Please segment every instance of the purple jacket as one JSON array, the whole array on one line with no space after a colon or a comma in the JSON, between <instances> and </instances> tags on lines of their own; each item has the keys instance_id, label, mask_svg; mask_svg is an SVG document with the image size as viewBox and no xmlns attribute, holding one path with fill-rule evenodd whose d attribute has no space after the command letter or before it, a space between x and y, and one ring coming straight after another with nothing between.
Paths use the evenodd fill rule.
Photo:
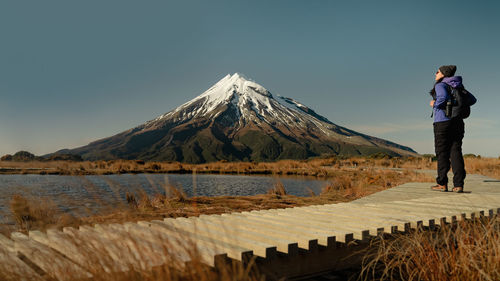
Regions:
<instances>
[{"instance_id":1,"label":"purple jacket","mask_svg":"<svg viewBox=\"0 0 500 281\"><path fill-rule=\"evenodd\" d=\"M451 119L447 117L445 113L447 100L449 99L449 94L447 89L447 85L448 85L454 88L462 85L462 76L454 76L452 77L446 77L440 82L435 85L436 96L436 100L434 106L434 122L443 122ZM472 101L473 101L471 105L477 102L476 98L471 94Z\"/></svg>"}]
</instances>

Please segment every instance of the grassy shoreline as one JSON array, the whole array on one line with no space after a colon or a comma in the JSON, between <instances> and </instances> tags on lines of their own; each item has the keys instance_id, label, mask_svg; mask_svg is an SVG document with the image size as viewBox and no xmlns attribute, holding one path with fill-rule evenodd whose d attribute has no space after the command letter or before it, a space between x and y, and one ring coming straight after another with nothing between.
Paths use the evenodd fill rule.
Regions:
<instances>
[{"instance_id":1,"label":"grassy shoreline","mask_svg":"<svg viewBox=\"0 0 500 281\"><path fill-rule=\"evenodd\" d=\"M337 203L351 201L388 188L412 181L424 181L431 182L434 178L427 174L417 173L407 170L403 171L375 169L370 168L357 170L343 168L328 172L329 183L320 194L315 194L311 191L309 196L303 197L289 195L278 178L273 186L269 186L268 194L262 194L250 196L206 196L188 197L176 187L166 184L156 190L165 190L164 194L148 195L140 190L127 195L127 201L117 205L112 205L104 201L98 202L102 207L99 213L75 217L58 209L54 204L50 202L50 198L30 197L23 194L16 195L10 202L10 215L16 217L10 221L16 221L16 225L8 228L12 230L25 231L32 229L45 229L53 227L76 226L84 224L103 223L119 223L129 221L161 219L167 217L181 217L196 216L202 214L214 214L290 207ZM68 202L67 205L78 204L78 202ZM0 224L0 233L2 229Z\"/></svg>"},{"instance_id":2,"label":"grassy shoreline","mask_svg":"<svg viewBox=\"0 0 500 281\"><path fill-rule=\"evenodd\" d=\"M355 157L351 158L329 157L331 158L318 158L306 160L282 160L274 162L231 162L223 161L200 164L192 164L176 162L146 162L139 160L84 161L80 162L66 161L41 161L22 162L0 161L0 174L29 174L52 175L93 175L150 173L161 174L175 173L184 174L229 174L252 175L293 175L322 177L326 178L336 176L336 171L344 169L360 170L374 168L391 168L425 170L436 170L436 162L430 157L386 158ZM468 173L485 175L500 179L500 158L465 157L466 169Z\"/></svg>"},{"instance_id":3,"label":"grassy shoreline","mask_svg":"<svg viewBox=\"0 0 500 281\"><path fill-rule=\"evenodd\" d=\"M247 174L251 175L260 174L267 175L271 174L280 175L302 175L322 177L329 177L332 171L344 168L368 168L373 167L396 168L432 168L434 163L428 158L383 158L379 159L363 157L347 158L330 157L305 160L282 160L274 162L231 162L223 161L200 164L192 164L176 162L146 162L138 160L84 161L80 162L66 161L38 161L22 162L0 161L0 174L31 174L64 175L99 175L133 173L176 173L225 174Z\"/></svg>"}]
</instances>

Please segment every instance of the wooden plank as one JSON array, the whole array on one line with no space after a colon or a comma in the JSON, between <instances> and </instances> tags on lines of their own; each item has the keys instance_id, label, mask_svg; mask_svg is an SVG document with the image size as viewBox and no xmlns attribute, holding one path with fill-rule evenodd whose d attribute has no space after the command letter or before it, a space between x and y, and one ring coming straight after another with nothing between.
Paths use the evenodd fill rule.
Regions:
<instances>
[{"instance_id":1,"label":"wooden plank","mask_svg":"<svg viewBox=\"0 0 500 281\"><path fill-rule=\"evenodd\" d=\"M405 230L409 230L408 227L408 222L410 228L417 228L424 225L429 226L434 224L434 219L430 220L424 219L418 216L410 214L403 214L393 211L395 210L391 210L380 208L369 208L365 206L359 206L356 210L356 214L366 214L367 220L371 217L384 219L391 220L405 221L407 223L403 226ZM343 212L347 215L351 211L350 209L342 210L335 209L335 210L331 212L336 212L340 213Z\"/></svg>"},{"instance_id":2,"label":"wooden plank","mask_svg":"<svg viewBox=\"0 0 500 281\"><path fill-rule=\"evenodd\" d=\"M160 231L153 227L140 225L135 223L126 223L122 225L112 225L112 227L116 227L120 226L128 232L152 243L152 246L162 254L167 255L178 261L185 262L190 261L193 257L210 266L214 266L214 257L218 255L224 255L224 253L219 253L213 250L213 248L208 249L199 244L197 247L197 251L195 252L192 244L189 244L184 237L182 237L175 233L170 235L165 231Z\"/></svg>"},{"instance_id":3,"label":"wooden plank","mask_svg":"<svg viewBox=\"0 0 500 281\"><path fill-rule=\"evenodd\" d=\"M107 273L112 271L106 264L101 255L94 252L89 241L83 237L76 237L55 229L48 229L47 232L48 243L47 245L57 250L79 265L88 270L96 270L96 265ZM30 239L31 237L31 231L30 233Z\"/></svg>"},{"instance_id":4,"label":"wooden plank","mask_svg":"<svg viewBox=\"0 0 500 281\"><path fill-rule=\"evenodd\" d=\"M104 238L97 235L93 231L91 227L85 226L81 226L77 229L70 227L64 227L62 232L71 236L75 239L79 241L84 241L88 245L85 250L90 251L94 250L94 253L90 252L86 252L86 254L92 256L92 260L98 260L99 265L103 266L103 270L107 272L121 272L128 271L129 267L125 261L121 259L119 255L114 248L115 246L110 245L110 241Z\"/></svg>"},{"instance_id":5,"label":"wooden plank","mask_svg":"<svg viewBox=\"0 0 500 281\"><path fill-rule=\"evenodd\" d=\"M390 202L395 206L408 206L408 207L420 209L441 214L446 215L447 219L451 219L452 216L457 216L457 214L465 213L469 216L473 213L479 216L483 212L488 210L488 207L478 207L460 206L454 207L441 203L416 202L414 201L394 201Z\"/></svg>"},{"instance_id":6,"label":"wooden plank","mask_svg":"<svg viewBox=\"0 0 500 281\"><path fill-rule=\"evenodd\" d=\"M171 227L160 220L153 220L151 221L140 221L135 225L143 229L140 231L150 231L154 235L155 239L165 239L169 243L181 245L184 252L189 251L195 244L197 248L205 250L209 253L215 255L219 255L226 254L227 249L237 256L240 256L242 248L238 246L229 249L230 245L223 245L228 247L228 248L218 247L219 245L214 244L214 240L204 240L205 237L194 235L188 232ZM130 223L126 223L127 229Z\"/></svg>"},{"instance_id":7,"label":"wooden plank","mask_svg":"<svg viewBox=\"0 0 500 281\"><path fill-rule=\"evenodd\" d=\"M95 228L90 226L85 225L79 227L79 232L86 234L87 239L90 241L103 252L103 254L109 257L109 262L113 261L113 266L121 271L127 271L133 269L136 264L133 255L128 247L125 246L121 243L117 243L118 241L112 239L99 233Z\"/></svg>"},{"instance_id":8,"label":"wooden plank","mask_svg":"<svg viewBox=\"0 0 500 281\"><path fill-rule=\"evenodd\" d=\"M76 278L91 278L92 276L90 273L84 270L78 265L67 259L53 249L31 239L30 239L24 234L17 232L13 232L11 235L12 240L14 240L15 250L20 252L24 255L53 278L60 280L73 280Z\"/></svg>"},{"instance_id":9,"label":"wooden plank","mask_svg":"<svg viewBox=\"0 0 500 281\"><path fill-rule=\"evenodd\" d=\"M345 243L350 242L353 238L353 234L341 231L336 231L320 229L306 225L298 223L278 220L275 218L271 218L267 216L259 215L249 212L244 212L240 213L234 213L230 215L235 216L239 216L247 220L251 220L263 223L271 224L283 227L283 229L295 230L304 232L309 233L315 235L312 237L318 237L318 243L324 243L326 244L329 237L336 237L336 241Z\"/></svg>"},{"instance_id":10,"label":"wooden plank","mask_svg":"<svg viewBox=\"0 0 500 281\"><path fill-rule=\"evenodd\" d=\"M368 205L357 205L347 206L340 208L333 208L305 207L304 210L313 210L319 212L329 213L333 216L340 216L364 219L366 221L372 220L376 221L380 220L385 221L392 221L395 223L399 223L398 227L404 227L409 223L414 229L421 221L426 226L430 225L429 219L418 215L414 213L409 213L401 214L401 212L395 211L390 202L389 204L384 203L380 205L378 209L374 209L372 204Z\"/></svg>"},{"instance_id":11,"label":"wooden plank","mask_svg":"<svg viewBox=\"0 0 500 281\"><path fill-rule=\"evenodd\" d=\"M333 235L337 235L338 238L343 239L339 236L349 233L345 231L339 231L331 229L331 227L323 227L309 223L296 220L292 220L278 217L274 211L265 210L267 212L260 212L256 211L244 212L236 214L250 219L258 220L262 222L266 222L273 223L285 227L294 227L299 229L308 230L316 234Z\"/></svg>"},{"instance_id":12,"label":"wooden plank","mask_svg":"<svg viewBox=\"0 0 500 281\"><path fill-rule=\"evenodd\" d=\"M248 215L260 218L266 218L272 220L281 222L285 222L306 228L315 229L313 230L321 231L335 235L338 237L342 235L337 235L337 233L352 233L354 238L361 240L365 240L369 233L369 231L365 230L358 232L353 232L349 229L346 228L339 225L334 225L327 223L323 223L318 221L314 221L300 220L296 218L288 216L284 214L279 214L272 211L266 212L249 212Z\"/></svg>"},{"instance_id":13,"label":"wooden plank","mask_svg":"<svg viewBox=\"0 0 500 281\"><path fill-rule=\"evenodd\" d=\"M144 227L134 223L127 223L123 224L110 224L109 227L126 232L133 236L136 240L140 240L148 249L154 251L155 254L162 258L164 262L175 260L183 263L191 260L190 252L194 249L189 249L187 245L183 245L180 243L175 243L170 239L173 237L169 237L164 233L160 233L149 227ZM206 256L202 257L204 263L211 263L215 254L216 253L211 252Z\"/></svg>"},{"instance_id":14,"label":"wooden plank","mask_svg":"<svg viewBox=\"0 0 500 281\"><path fill-rule=\"evenodd\" d=\"M422 218L411 214L405 214L401 215L391 210L377 209L369 208L363 205L353 205L340 208L329 208L313 206L304 207L305 209L321 212L329 213L337 215L351 216L352 212L357 216L363 216L368 219L372 217L380 219L389 220L394 220L396 221L410 223L412 227L414 227L419 224L422 224Z\"/></svg>"},{"instance_id":15,"label":"wooden plank","mask_svg":"<svg viewBox=\"0 0 500 281\"><path fill-rule=\"evenodd\" d=\"M282 224L277 224L267 221L244 216L244 215L232 213L234 214L222 214L220 219L233 221L247 227L268 235L280 237L294 241L296 241L301 248L305 249L309 249L313 243L317 243L323 246L335 246L336 237L327 235L306 229L297 228L292 225L285 226Z\"/></svg>"},{"instance_id":16,"label":"wooden plank","mask_svg":"<svg viewBox=\"0 0 500 281\"><path fill-rule=\"evenodd\" d=\"M20 259L17 256L14 251L12 251L3 246L5 245L0 243L0 272L2 273L2 277L6 278L5 281L12 281L16 280L29 281L40 281L44 280L41 276L25 263ZM12 246L14 243L12 240Z\"/></svg>"},{"instance_id":17,"label":"wooden plank","mask_svg":"<svg viewBox=\"0 0 500 281\"><path fill-rule=\"evenodd\" d=\"M491 208L500 207L500 199L496 200L494 196L475 196L468 194L465 196L457 196L448 198L444 197L437 198L417 199L411 201L432 204L441 204L452 207L461 207L461 206L465 207L476 208L489 207Z\"/></svg>"},{"instance_id":18,"label":"wooden plank","mask_svg":"<svg viewBox=\"0 0 500 281\"><path fill-rule=\"evenodd\" d=\"M366 222L373 227L378 226L384 227L384 231L392 233L395 231L408 231L411 226L411 222L407 220L401 219L396 218L391 216L373 216L372 214L360 211L358 206L353 206L351 209L347 209L343 212L338 212L324 211L316 209L303 207L298 207L304 212L318 215L338 217L337 218L351 219L353 222L360 223Z\"/></svg>"},{"instance_id":19,"label":"wooden plank","mask_svg":"<svg viewBox=\"0 0 500 281\"><path fill-rule=\"evenodd\" d=\"M457 210L454 212L446 212L448 211L439 212L436 210L432 210L428 208L420 208L406 204L402 204L394 202L391 202L390 206L383 205L379 204L369 204L364 207L368 207L381 208L388 209L400 212L406 212L428 219L436 219L438 220L446 216L450 217L454 216L458 217L462 217L462 213L466 215L466 217L471 217L471 212L465 212L461 210Z\"/></svg>"},{"instance_id":20,"label":"wooden plank","mask_svg":"<svg viewBox=\"0 0 500 281\"><path fill-rule=\"evenodd\" d=\"M231 258L242 261L247 259L253 255L253 251L250 249L224 242L215 240L195 233L191 233L174 227L159 220L155 220L148 222L138 222L139 225L150 227L174 235L180 235L182 240L180 241L190 241L197 245L201 245L205 248L212 248L216 252L222 254L226 254Z\"/></svg>"},{"instance_id":21,"label":"wooden plank","mask_svg":"<svg viewBox=\"0 0 500 281\"><path fill-rule=\"evenodd\" d=\"M298 247L305 249L310 249L318 246L315 244L318 244L327 247L335 246L336 240L335 236L328 235L307 229L296 228L292 225L285 226L281 223L275 223L259 219L256 219L239 214L222 214L221 219L226 220L233 221L242 225L246 228L253 229L254 231L258 231L266 235L278 237L297 242ZM295 245L292 245L293 249L288 249L295 254Z\"/></svg>"},{"instance_id":22,"label":"wooden plank","mask_svg":"<svg viewBox=\"0 0 500 281\"><path fill-rule=\"evenodd\" d=\"M405 230L405 225L409 222L402 222L391 220L363 216L359 222L360 217L353 214L350 216L341 215L333 213L320 212L299 208L294 208L286 211L278 210L275 212L284 214L291 217L305 219L309 221L319 221L325 223L331 224L336 226L341 225L343 228L353 232L357 232L365 230L369 230L370 235L377 235L383 232L392 233L397 228Z\"/></svg>"},{"instance_id":23,"label":"wooden plank","mask_svg":"<svg viewBox=\"0 0 500 281\"><path fill-rule=\"evenodd\" d=\"M202 216L198 217L192 217L187 219L195 222L196 223L201 223L213 229L221 229L225 231L228 235L232 237L237 236L264 243L271 245L275 245L278 250L287 254L291 247L293 252L293 246L292 244L296 245L297 243L291 240L286 239L282 237L277 237L273 235L263 234L253 228L246 227L242 224L227 220L223 220L220 216L216 216L219 218L214 220L214 216Z\"/></svg>"},{"instance_id":24,"label":"wooden plank","mask_svg":"<svg viewBox=\"0 0 500 281\"><path fill-rule=\"evenodd\" d=\"M284 216L294 219L306 220L310 222L320 223L331 226L335 229L340 229L352 232L362 232L368 230L370 234L377 235L385 231L384 229L391 234L391 229L395 228L396 226L393 221L382 220L376 221L372 221L365 219L361 222L356 221L354 217L347 218L347 217L306 212L306 211L298 208L284 210L280 209L273 210L275 213Z\"/></svg>"},{"instance_id":25,"label":"wooden plank","mask_svg":"<svg viewBox=\"0 0 500 281\"><path fill-rule=\"evenodd\" d=\"M31 230L33 231L29 231L28 236L29 234L29 238L40 243L50 247L48 238L46 234L40 231L36 230Z\"/></svg>"},{"instance_id":26,"label":"wooden plank","mask_svg":"<svg viewBox=\"0 0 500 281\"><path fill-rule=\"evenodd\" d=\"M49 235L37 230L29 231L29 238L46 246L56 250L64 255L73 262L77 264L83 268L93 270L93 269L86 266L89 261L89 257L85 257L82 253L83 249L82 250L83 244L78 247L72 243L71 243L69 239L63 240L56 236L57 230L51 230L51 238L49 238Z\"/></svg>"},{"instance_id":27,"label":"wooden plank","mask_svg":"<svg viewBox=\"0 0 500 281\"><path fill-rule=\"evenodd\" d=\"M164 258L152 249L150 244L143 240L135 238L125 231L122 231L116 228L112 228L106 225L95 224L94 229L97 232L119 247L120 251L134 269L148 270L152 267L161 265L165 262Z\"/></svg>"},{"instance_id":28,"label":"wooden plank","mask_svg":"<svg viewBox=\"0 0 500 281\"><path fill-rule=\"evenodd\" d=\"M276 246L242 237L237 235L233 236L223 229L218 228L200 221L192 220L185 220L181 218L176 219L165 219L164 223L171 225L177 229L181 229L188 232L206 237L215 241L225 242L234 245L240 245L241 247L253 250L254 254L263 258L274 258L276 255Z\"/></svg>"},{"instance_id":29,"label":"wooden plank","mask_svg":"<svg viewBox=\"0 0 500 281\"><path fill-rule=\"evenodd\" d=\"M254 233L258 233L272 240L277 239L276 241L277 249L282 252L294 255L294 254L298 253L298 246L305 249L312 247L312 241L317 240L313 238L309 239L306 237L314 237L316 236L306 232L298 232L278 226L273 225L271 224L247 220L237 216L224 216L204 215L200 215L200 218L218 223L224 225L229 224L241 230L239 231L250 231ZM281 247L279 243L283 243ZM335 240L331 240L333 243Z\"/></svg>"},{"instance_id":30,"label":"wooden plank","mask_svg":"<svg viewBox=\"0 0 500 281\"><path fill-rule=\"evenodd\" d=\"M392 216L395 218L406 220L411 223L411 227L416 228L420 225L431 227L435 224L436 216L430 216L430 217L426 214L420 214L417 212L408 212L404 213L399 210L392 207L388 204L375 206L366 204L364 205L357 205L358 211L363 211L373 216L377 216L381 214L385 216ZM317 209L325 210L329 210L341 212L346 211L338 208L330 208L322 206L322 207Z\"/></svg>"},{"instance_id":31,"label":"wooden plank","mask_svg":"<svg viewBox=\"0 0 500 281\"><path fill-rule=\"evenodd\" d=\"M0 235L0 247L4 248L7 251L11 252L15 252L14 245L14 241L11 240L1 234Z\"/></svg>"}]
</instances>

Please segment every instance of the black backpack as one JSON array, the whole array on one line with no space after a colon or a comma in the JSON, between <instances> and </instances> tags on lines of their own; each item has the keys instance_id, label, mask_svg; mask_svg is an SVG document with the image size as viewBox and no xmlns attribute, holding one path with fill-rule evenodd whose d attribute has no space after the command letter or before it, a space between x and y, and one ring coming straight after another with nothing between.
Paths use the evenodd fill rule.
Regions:
<instances>
[{"instance_id":1,"label":"black backpack","mask_svg":"<svg viewBox=\"0 0 500 281\"><path fill-rule=\"evenodd\" d=\"M448 103L447 106L451 106L451 110L446 109L446 116L449 118L457 118L466 119L470 114L470 107L473 103L471 98L471 94L462 86L454 88L448 85L447 84L448 91L450 95L451 103Z\"/></svg>"}]
</instances>

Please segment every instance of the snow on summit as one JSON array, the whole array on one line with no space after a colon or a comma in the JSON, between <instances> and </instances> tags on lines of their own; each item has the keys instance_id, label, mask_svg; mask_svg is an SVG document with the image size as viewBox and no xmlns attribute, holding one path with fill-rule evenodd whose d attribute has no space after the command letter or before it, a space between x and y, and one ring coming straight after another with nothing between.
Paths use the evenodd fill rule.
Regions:
<instances>
[{"instance_id":1,"label":"snow on summit","mask_svg":"<svg viewBox=\"0 0 500 281\"><path fill-rule=\"evenodd\" d=\"M275 126L283 126L290 129L299 128L303 129L315 127L327 135L332 134L331 127L336 126L325 118L318 115L307 107L291 98L279 96L274 97L268 90L261 85L247 78L243 75L239 73L228 74L202 94L188 102L150 122L159 121L168 119L176 123L189 121L198 118L215 118L225 113L226 119L231 119L237 128L244 126L251 123L258 124L263 122Z\"/></svg>"}]
</instances>

